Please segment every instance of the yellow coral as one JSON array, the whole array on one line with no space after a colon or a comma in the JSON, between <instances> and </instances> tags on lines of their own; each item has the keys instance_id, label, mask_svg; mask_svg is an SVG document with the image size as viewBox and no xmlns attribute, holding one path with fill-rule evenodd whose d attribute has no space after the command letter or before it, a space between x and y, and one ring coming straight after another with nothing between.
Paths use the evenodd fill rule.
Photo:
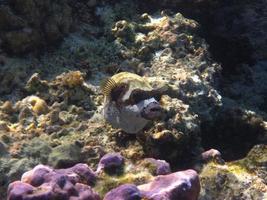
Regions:
<instances>
[{"instance_id":1,"label":"yellow coral","mask_svg":"<svg viewBox=\"0 0 267 200\"><path fill-rule=\"evenodd\" d=\"M37 114L37 115L46 114L48 111L48 107L45 101L42 99L36 96L31 96L30 98L29 96L28 102L31 104L33 112Z\"/></svg>"}]
</instances>

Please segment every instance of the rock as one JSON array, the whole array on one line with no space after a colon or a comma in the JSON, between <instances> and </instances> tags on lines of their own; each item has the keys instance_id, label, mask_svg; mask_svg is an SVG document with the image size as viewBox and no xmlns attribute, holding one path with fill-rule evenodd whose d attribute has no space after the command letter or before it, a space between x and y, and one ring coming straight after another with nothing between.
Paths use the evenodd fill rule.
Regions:
<instances>
[{"instance_id":1,"label":"rock","mask_svg":"<svg viewBox=\"0 0 267 200\"><path fill-rule=\"evenodd\" d=\"M124 163L124 158L118 153L111 153L104 155L100 160L100 161L98 165L97 172L100 172L102 170L108 171L112 171L117 169L121 169L123 167Z\"/></svg>"},{"instance_id":2,"label":"rock","mask_svg":"<svg viewBox=\"0 0 267 200\"><path fill-rule=\"evenodd\" d=\"M75 144L64 144L54 148L49 156L48 161L48 162L51 166L59 168L62 167L67 167L77 163L81 160L81 148Z\"/></svg>"},{"instance_id":3,"label":"rock","mask_svg":"<svg viewBox=\"0 0 267 200\"><path fill-rule=\"evenodd\" d=\"M25 27L26 24L24 20L18 16L15 15L12 11L9 6L3 5L4 6L0 7L0 26L1 30L10 30L19 28L20 29L24 27Z\"/></svg>"},{"instance_id":4,"label":"rock","mask_svg":"<svg viewBox=\"0 0 267 200\"><path fill-rule=\"evenodd\" d=\"M25 171L29 170L36 164L33 159L23 158L21 159L10 159L7 165L10 169L9 169L7 174L9 178L9 181L19 180L21 176Z\"/></svg>"},{"instance_id":5,"label":"rock","mask_svg":"<svg viewBox=\"0 0 267 200\"><path fill-rule=\"evenodd\" d=\"M34 117L34 113L32 111L29 107L25 106L26 107L22 107L20 110L18 118L20 122L21 122L27 119L28 118L32 118Z\"/></svg>"},{"instance_id":6,"label":"rock","mask_svg":"<svg viewBox=\"0 0 267 200\"><path fill-rule=\"evenodd\" d=\"M161 16L143 15L144 20L138 22L134 21L124 20L115 23L113 30L113 34L122 51L122 54L129 63L133 60L139 61L136 65L132 65L130 69L137 73L140 72L137 66L143 62L149 69L145 75L151 84L153 88L166 88L160 101L162 106L166 111L166 116L161 124L161 128L157 129L157 125L152 123L147 125L144 136L140 136L139 140L147 157L152 157L158 159L162 159L182 168L187 168L194 159L202 152L201 145L200 130L201 132L200 122L206 120L212 120L217 108L222 105L222 98L216 89L218 84L221 70L221 66L212 59L207 47L209 46L206 41L199 37L199 25L197 21L191 20L184 17L181 13L171 14L162 11ZM155 3L155 7L170 2L174 4L186 3L182 1L164 1ZM193 3L198 1L189 1Z\"/></svg>"},{"instance_id":7,"label":"rock","mask_svg":"<svg viewBox=\"0 0 267 200\"><path fill-rule=\"evenodd\" d=\"M190 106L181 101L176 98L172 98L164 94L161 99L161 103L163 107L166 111L166 116L164 122L160 122L156 124L147 132L145 132L145 140L142 136L141 142L145 151L147 156L159 159L165 160L170 163L175 165L178 163L181 165L186 164L185 160L193 160L195 155L200 154L200 142L199 131L200 133L198 116L192 113L191 112ZM194 150L194 154L190 153L188 152L193 152ZM183 166L184 168L189 167L187 166Z\"/></svg>"},{"instance_id":8,"label":"rock","mask_svg":"<svg viewBox=\"0 0 267 200\"><path fill-rule=\"evenodd\" d=\"M164 0L160 2L154 0L150 1L146 1L144 2L156 4L162 7L172 7L181 6L185 4L189 6L189 7L193 7L194 5L194 4L205 2L205 3L208 2L209 4L209 1L207 0L200 1L196 0L189 0L191 1L183 0Z\"/></svg>"},{"instance_id":9,"label":"rock","mask_svg":"<svg viewBox=\"0 0 267 200\"><path fill-rule=\"evenodd\" d=\"M142 185L138 186L138 189L141 190L141 193L143 197L148 199L155 200L163 199L170 200L175 200L179 199L188 200L197 200L200 190L200 184L199 180L198 175L194 170L185 170L187 171L182 171L174 173L168 175L160 176L156 177L152 182Z\"/></svg>"},{"instance_id":10,"label":"rock","mask_svg":"<svg viewBox=\"0 0 267 200\"><path fill-rule=\"evenodd\" d=\"M32 74L31 76L27 82L25 88L28 92L34 93L37 92L41 92L41 91L43 92L48 90L49 89L48 86L48 82L43 80L41 80L40 75L37 73Z\"/></svg>"},{"instance_id":11,"label":"rock","mask_svg":"<svg viewBox=\"0 0 267 200\"><path fill-rule=\"evenodd\" d=\"M130 161L125 159L118 153L109 153L100 159L96 173L98 177L95 189L98 191L101 197L104 197L106 193L115 188L121 185L128 184L136 184L136 185L145 183L149 181L153 178L153 176L149 171L146 166L139 165L135 165L131 162ZM110 166L107 168L103 168L103 166Z\"/></svg>"},{"instance_id":12,"label":"rock","mask_svg":"<svg viewBox=\"0 0 267 200\"><path fill-rule=\"evenodd\" d=\"M137 187L135 185L131 184L124 184L112 190L106 194L103 200L136 200L140 200L142 199L141 194Z\"/></svg>"}]
</instances>

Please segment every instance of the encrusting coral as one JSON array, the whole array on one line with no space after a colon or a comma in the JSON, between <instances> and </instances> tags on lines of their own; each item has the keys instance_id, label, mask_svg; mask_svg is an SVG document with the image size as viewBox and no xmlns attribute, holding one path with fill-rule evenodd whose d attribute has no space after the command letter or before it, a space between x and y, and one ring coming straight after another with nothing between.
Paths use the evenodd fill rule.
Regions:
<instances>
[{"instance_id":1,"label":"encrusting coral","mask_svg":"<svg viewBox=\"0 0 267 200\"><path fill-rule=\"evenodd\" d=\"M116 187L116 179L123 179L122 173L126 173L124 176L130 176L138 171L140 172L147 169L139 166L136 172L132 171L125 166L125 169L119 169L123 167L122 158L119 154L108 154L101 158L97 171L95 172L85 164L77 164L72 167L65 169L54 169L50 167L42 165L38 165L31 170L22 175L21 181L16 181L10 184L8 190L8 200L22 199L20 200L33 199L79 199L84 200L89 199L96 200L100 200L100 197L97 192L101 187L108 193L100 196L104 195L104 200L110 200L115 199L119 200L132 199L150 199L155 200L159 198L163 198L167 200L175 200L178 198L182 198L186 200L196 200L200 189L198 177L197 173L193 170L189 170L172 173L166 171L168 175L153 176L147 172L148 177L138 177L138 174L135 175L139 182L138 186L124 182L127 183ZM109 167L116 169L112 175L109 171L106 175L113 177L113 185L109 189L105 183L105 179L103 175ZM157 161L152 159L148 159L147 162L152 162L156 165L164 161ZM103 180L98 183L99 179ZM143 185L140 185L142 183L147 183Z\"/></svg>"}]
</instances>

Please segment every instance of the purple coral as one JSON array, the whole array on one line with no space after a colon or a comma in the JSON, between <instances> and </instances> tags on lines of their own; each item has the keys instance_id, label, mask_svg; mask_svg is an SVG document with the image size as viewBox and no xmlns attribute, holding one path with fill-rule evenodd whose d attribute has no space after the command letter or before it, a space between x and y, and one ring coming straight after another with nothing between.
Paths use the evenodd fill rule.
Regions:
<instances>
[{"instance_id":1,"label":"purple coral","mask_svg":"<svg viewBox=\"0 0 267 200\"><path fill-rule=\"evenodd\" d=\"M108 192L104 198L104 200L139 200L143 199L156 200L175 200L179 199L188 200L197 200L200 190L200 185L198 175L194 170L185 170L187 171L182 171L174 173L168 175L164 175L156 177L153 181L147 184L141 185L137 187L135 185L129 184L122 185Z\"/></svg>"},{"instance_id":2,"label":"purple coral","mask_svg":"<svg viewBox=\"0 0 267 200\"><path fill-rule=\"evenodd\" d=\"M97 179L96 174L85 164L80 163L70 168L64 169L54 169L50 167L42 165L37 166L31 170L23 174L21 181L16 181L10 184L8 188L8 200L50 200L54 199L69 200L100 200L99 195L93 191L92 187ZM188 200L196 200L200 190L200 185L197 173L193 170L188 170L170 174L170 167L167 162L150 158L145 160L149 165L150 163L155 170L155 174L165 174L155 177L154 180L146 184L137 186L132 184L125 184L111 190L105 195L104 200L139 200L143 199L158 200L175 200L179 199ZM121 168L124 164L124 158L119 154L106 154L100 161L98 167L98 172L115 168Z\"/></svg>"},{"instance_id":3,"label":"purple coral","mask_svg":"<svg viewBox=\"0 0 267 200\"><path fill-rule=\"evenodd\" d=\"M86 200L90 199L94 200L98 200L100 199L99 195L94 192L87 184L91 184L95 182L96 177L92 170L85 164L78 164L70 168L55 170L47 166L39 165L30 171L26 172L22 177L22 181L17 181L10 184L8 190L8 200L18 200L16 199L25 200L37 200L57 199Z\"/></svg>"},{"instance_id":4,"label":"purple coral","mask_svg":"<svg viewBox=\"0 0 267 200\"><path fill-rule=\"evenodd\" d=\"M32 194L34 190L34 187L29 184L21 182L22 181L16 181L12 183L11 183L8 188L8 195L9 193L8 198L10 200L14 200L18 199L22 196L25 195Z\"/></svg>"},{"instance_id":5,"label":"purple coral","mask_svg":"<svg viewBox=\"0 0 267 200\"><path fill-rule=\"evenodd\" d=\"M141 200L141 193L135 185L131 184L124 184L112 190L105 195L104 200Z\"/></svg>"},{"instance_id":6,"label":"purple coral","mask_svg":"<svg viewBox=\"0 0 267 200\"><path fill-rule=\"evenodd\" d=\"M153 181L147 184L142 185L138 186L141 192L143 197L152 200L160 200L164 199L169 200L175 200L179 199L188 200L197 200L200 190L200 185L198 175L194 170L185 170L187 171L182 171L174 173L168 175L160 176L156 177Z\"/></svg>"},{"instance_id":7,"label":"purple coral","mask_svg":"<svg viewBox=\"0 0 267 200\"><path fill-rule=\"evenodd\" d=\"M92 169L87 166L89 165L80 163L68 169L67 172L72 172L76 173L80 177L82 181L86 183L84 184L92 185L94 184L96 180L96 176Z\"/></svg>"},{"instance_id":8,"label":"purple coral","mask_svg":"<svg viewBox=\"0 0 267 200\"><path fill-rule=\"evenodd\" d=\"M213 160L214 161L220 164L224 164L224 159L223 161L221 153L218 150L214 149L209 149L211 150L208 150L202 153L201 156L201 160L205 162L208 162Z\"/></svg>"},{"instance_id":9,"label":"purple coral","mask_svg":"<svg viewBox=\"0 0 267 200\"><path fill-rule=\"evenodd\" d=\"M104 169L105 170L119 169L120 168L124 165L124 158L118 153L111 153L104 155L100 160L100 161L98 165L97 172L99 172Z\"/></svg>"},{"instance_id":10,"label":"purple coral","mask_svg":"<svg viewBox=\"0 0 267 200\"><path fill-rule=\"evenodd\" d=\"M46 181L45 178L46 174L50 173L54 170L53 169L47 166L41 165L37 165L34 169L27 172L23 174L22 179L21 177L22 182L25 182L31 184L33 186L37 187L44 183Z\"/></svg>"}]
</instances>

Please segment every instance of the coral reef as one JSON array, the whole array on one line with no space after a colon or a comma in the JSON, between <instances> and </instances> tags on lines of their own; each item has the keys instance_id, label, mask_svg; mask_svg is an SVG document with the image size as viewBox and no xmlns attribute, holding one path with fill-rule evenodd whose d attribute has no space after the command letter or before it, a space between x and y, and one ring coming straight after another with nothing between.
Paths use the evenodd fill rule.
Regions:
<instances>
[{"instance_id":1,"label":"coral reef","mask_svg":"<svg viewBox=\"0 0 267 200\"><path fill-rule=\"evenodd\" d=\"M186 0L142 1L121 0L107 1L84 0L34 1L5 0L0 2L0 96L0 186L1 198L5 199L8 185L36 166L41 164L52 171L65 177L55 184L57 176L51 182L42 184L53 187L61 195L67 191L73 199L99 194L100 198L146 198L159 198L153 194L175 199L180 190L192 191L191 196L184 193L185 198L195 198L199 187L195 185L196 175L193 171L174 172L193 168L200 174L201 192L200 199L266 199L266 144L267 138L266 75L266 0L245 1L232 1ZM165 112L160 120L150 121L143 126L138 135L127 134L122 130L110 126L102 117L104 97L100 89L101 81L121 72L135 73L143 78L153 89L160 89L162 95L158 101ZM30 198L45 194L33 184L23 183L24 179L10 185L9 193L16 196L26 191L34 193ZM83 178L85 174L71 171L77 163L90 169L97 179L91 183L85 183ZM69 173L76 174L73 182ZM167 189L162 191L161 184Z\"/></svg>"}]
</instances>

